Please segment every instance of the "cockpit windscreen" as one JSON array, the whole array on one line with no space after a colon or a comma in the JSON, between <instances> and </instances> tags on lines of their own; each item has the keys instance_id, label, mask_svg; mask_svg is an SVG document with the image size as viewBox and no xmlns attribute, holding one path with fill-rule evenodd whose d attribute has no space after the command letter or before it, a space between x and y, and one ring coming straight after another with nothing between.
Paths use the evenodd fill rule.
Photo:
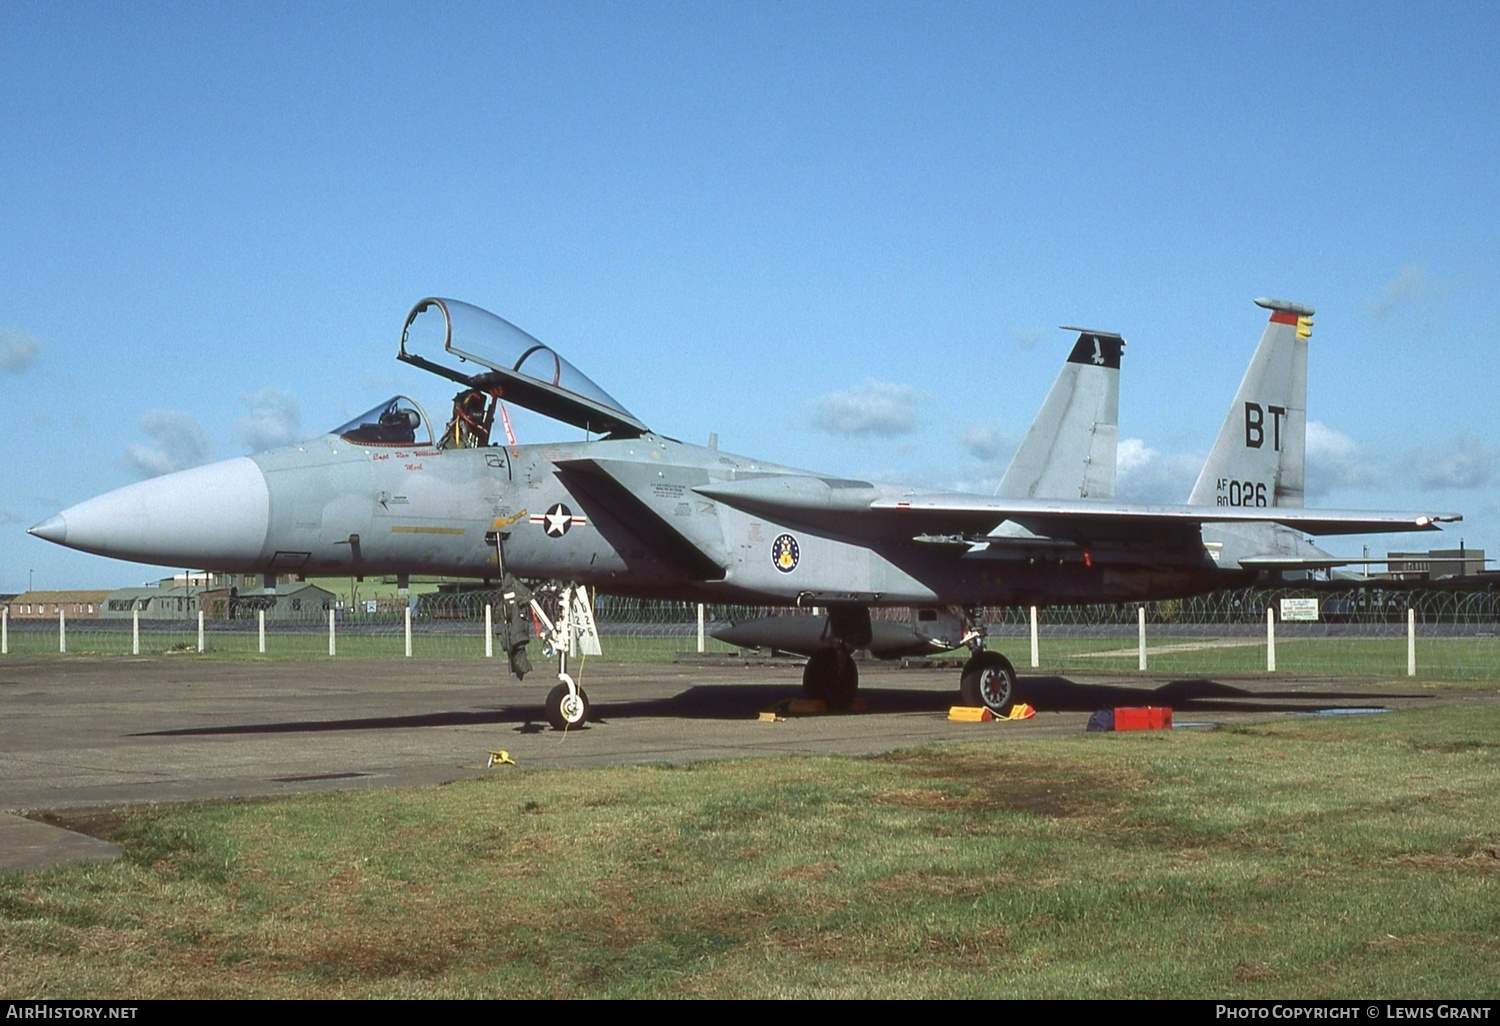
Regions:
<instances>
[{"instance_id":1,"label":"cockpit windscreen","mask_svg":"<svg viewBox=\"0 0 1500 1026\"><path fill-rule=\"evenodd\" d=\"M400 447L430 446L432 442L431 430L425 417L416 403L404 396L396 396L337 428L332 432L344 440L358 445Z\"/></svg>"}]
</instances>

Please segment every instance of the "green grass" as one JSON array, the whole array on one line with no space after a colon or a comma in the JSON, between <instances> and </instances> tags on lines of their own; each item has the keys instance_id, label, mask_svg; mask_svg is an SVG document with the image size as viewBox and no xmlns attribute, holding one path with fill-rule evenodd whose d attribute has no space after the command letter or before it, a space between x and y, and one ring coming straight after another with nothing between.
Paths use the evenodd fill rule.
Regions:
<instances>
[{"instance_id":1,"label":"green grass","mask_svg":"<svg viewBox=\"0 0 1500 1026\"><path fill-rule=\"evenodd\" d=\"M487 778L426 790L364 792L126 813L113 832L129 853L124 862L0 877L0 990L13 997L1059 997L1500 997L1500 707L1487 705L1333 720L1288 720L1241 730L1028 738L1024 726L987 728L977 743L910 750L875 759L797 758L565 771L494 770Z\"/></svg>"},{"instance_id":2,"label":"green grass","mask_svg":"<svg viewBox=\"0 0 1500 1026\"><path fill-rule=\"evenodd\" d=\"M1294 675L1404 677L1407 670L1407 646L1405 638L1329 638L1277 640L1277 673ZM1158 634L1148 636L1147 665L1150 674L1247 675L1266 674L1266 650L1263 638L1229 639L1229 644L1201 638L1175 637ZM1420 677L1450 680L1500 680L1500 637L1419 638L1417 642L1417 666ZM1138 645L1127 639L1043 638L1040 645L1040 669L1045 672L1138 671ZM1029 641L1006 639L1004 649L1024 673L1029 667Z\"/></svg>"}]
</instances>

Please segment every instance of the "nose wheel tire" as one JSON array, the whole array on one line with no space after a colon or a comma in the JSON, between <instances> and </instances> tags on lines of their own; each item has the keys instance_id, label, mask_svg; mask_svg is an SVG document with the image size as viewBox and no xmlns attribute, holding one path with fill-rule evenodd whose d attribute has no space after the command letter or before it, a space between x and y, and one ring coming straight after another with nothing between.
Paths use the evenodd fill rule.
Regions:
<instances>
[{"instance_id":1,"label":"nose wheel tire","mask_svg":"<svg viewBox=\"0 0 1500 1026\"><path fill-rule=\"evenodd\" d=\"M549 724L556 730L560 731L579 726L585 722L589 709L588 698L580 687L575 695L566 683L559 683L550 692L546 701L546 714Z\"/></svg>"},{"instance_id":2,"label":"nose wheel tire","mask_svg":"<svg viewBox=\"0 0 1500 1026\"><path fill-rule=\"evenodd\" d=\"M1001 653L981 650L969 659L962 672L960 690L963 703L968 706L983 706L997 716L1007 716L1018 698L1016 673L1010 663Z\"/></svg>"}]
</instances>

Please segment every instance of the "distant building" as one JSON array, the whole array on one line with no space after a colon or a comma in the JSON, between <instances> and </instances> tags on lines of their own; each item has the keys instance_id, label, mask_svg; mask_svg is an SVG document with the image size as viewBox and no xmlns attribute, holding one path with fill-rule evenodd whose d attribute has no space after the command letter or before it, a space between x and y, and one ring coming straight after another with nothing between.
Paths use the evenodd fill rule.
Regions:
<instances>
[{"instance_id":1,"label":"distant building","mask_svg":"<svg viewBox=\"0 0 1500 1026\"><path fill-rule=\"evenodd\" d=\"M207 620L255 619L258 611L265 610L267 621L323 618L336 601L333 593L323 588L304 582L279 583L275 589L256 587L243 588L236 586L201 591L200 601Z\"/></svg>"},{"instance_id":2,"label":"distant building","mask_svg":"<svg viewBox=\"0 0 1500 1026\"><path fill-rule=\"evenodd\" d=\"M195 619L200 606L199 599L202 589L179 586L171 587L157 586L119 589L109 593L100 616L105 619L131 618L138 614L140 619L161 620Z\"/></svg>"},{"instance_id":3,"label":"distant building","mask_svg":"<svg viewBox=\"0 0 1500 1026\"><path fill-rule=\"evenodd\" d=\"M97 618L109 594L107 590L100 591L70 590L53 591L32 590L18 594L5 604L10 619L29 619L56 618L60 612L70 617L85 618Z\"/></svg>"},{"instance_id":4,"label":"distant building","mask_svg":"<svg viewBox=\"0 0 1500 1026\"><path fill-rule=\"evenodd\" d=\"M1387 572L1373 576L1379 579L1403 581L1434 581L1451 578L1477 576L1485 572L1485 555L1483 549L1467 549L1461 545L1458 549L1432 550L1425 552L1388 552Z\"/></svg>"}]
</instances>

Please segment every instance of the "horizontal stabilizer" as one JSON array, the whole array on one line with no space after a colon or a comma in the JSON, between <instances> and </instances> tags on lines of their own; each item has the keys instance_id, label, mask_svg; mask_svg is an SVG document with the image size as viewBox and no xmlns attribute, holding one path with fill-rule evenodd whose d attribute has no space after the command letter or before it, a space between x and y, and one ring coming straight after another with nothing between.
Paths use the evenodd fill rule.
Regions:
<instances>
[{"instance_id":1,"label":"horizontal stabilizer","mask_svg":"<svg viewBox=\"0 0 1500 1026\"><path fill-rule=\"evenodd\" d=\"M1313 559L1279 555L1258 555L1237 560L1240 566L1247 569L1323 569L1336 567L1372 565L1377 566L1389 566L1393 564L1408 564L1414 561L1412 555L1376 557L1367 556L1351 557L1329 557L1325 559ZM1482 561L1468 557L1451 557L1452 562L1466 562L1476 565ZM1437 557L1437 561L1448 561L1448 557ZM1485 558L1484 563L1495 562Z\"/></svg>"}]
</instances>

